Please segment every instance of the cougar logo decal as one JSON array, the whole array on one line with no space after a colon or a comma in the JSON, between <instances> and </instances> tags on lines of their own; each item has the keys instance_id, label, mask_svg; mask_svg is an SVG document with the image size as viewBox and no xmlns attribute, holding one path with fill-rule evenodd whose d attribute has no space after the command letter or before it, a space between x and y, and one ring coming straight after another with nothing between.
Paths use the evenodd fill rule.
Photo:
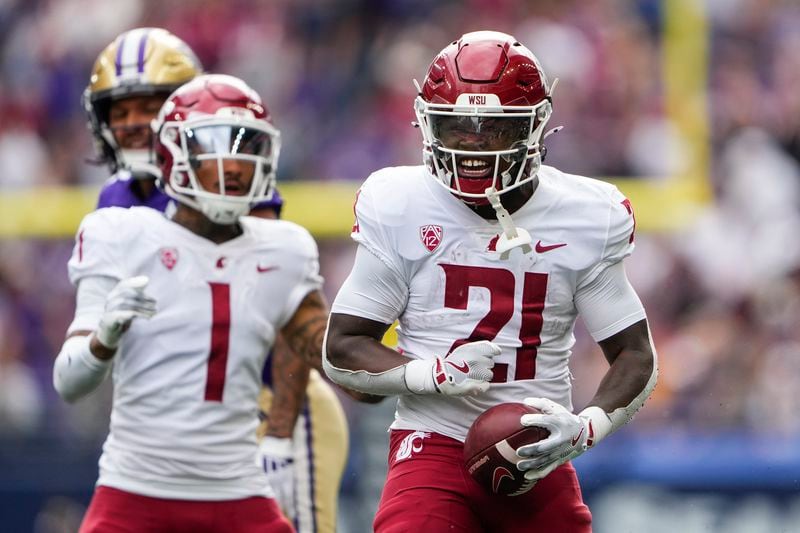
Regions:
<instances>
[{"instance_id":1,"label":"cougar logo decal","mask_svg":"<svg viewBox=\"0 0 800 533\"><path fill-rule=\"evenodd\" d=\"M417 453L421 451L423 447L423 439L430 437L430 433L419 431L414 431L408 435L403 439L397 452L395 458L396 461L400 461L411 457L413 453Z\"/></svg>"}]
</instances>

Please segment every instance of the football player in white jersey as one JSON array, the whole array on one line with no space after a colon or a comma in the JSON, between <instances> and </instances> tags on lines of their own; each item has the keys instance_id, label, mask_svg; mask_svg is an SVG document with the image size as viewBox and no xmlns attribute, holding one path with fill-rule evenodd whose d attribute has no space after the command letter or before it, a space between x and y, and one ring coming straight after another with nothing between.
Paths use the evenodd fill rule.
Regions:
<instances>
[{"instance_id":1,"label":"football player in white jersey","mask_svg":"<svg viewBox=\"0 0 800 533\"><path fill-rule=\"evenodd\" d=\"M145 206L164 211L170 208L171 198L155 184L159 173L152 148L152 133L150 124L169 95L180 86L200 74L202 67L191 48L176 36L161 28L136 28L122 33L106 46L96 60L82 101L99 156L96 162L108 164L113 175L104 184L98 199L97 208ZM338 493L348 453L348 427L341 403L327 381L314 369L310 372L305 401L299 407L284 398L272 403L272 381L282 379L301 362L290 352L283 352L286 345L279 336L264 372L264 385L260 397L260 414L263 418L258 430L260 441L258 461L265 470L283 511L293 522L299 533L324 533L335 531ZM250 214L270 218L279 218L283 200L276 188L270 199L256 204Z\"/></svg>"},{"instance_id":2,"label":"football player in white jersey","mask_svg":"<svg viewBox=\"0 0 800 533\"><path fill-rule=\"evenodd\" d=\"M114 401L109 435L104 445L96 491L81 528L81 532L130 531L193 531L228 532L293 531L274 500L266 477L256 462L257 403L265 357L280 332L294 353L319 367L327 307L322 293L316 244L306 230L290 222L244 217L253 206L272 197L280 138L260 97L241 80L228 76L205 74L182 86L167 99L154 124L162 185L178 206L172 216L144 207L102 209L84 217L69 266L70 278L78 288L76 314L54 366L54 384L61 397L72 402L90 393L111 373L114 384ZM275 388L286 387L297 395L294 402L299 408L308 374L306 368L292 377L296 383L275 382Z\"/></svg>"},{"instance_id":3,"label":"football player in white jersey","mask_svg":"<svg viewBox=\"0 0 800 533\"><path fill-rule=\"evenodd\" d=\"M443 49L430 66L415 105L424 145L425 166L387 168L370 175L358 193L353 237L359 244L353 269L334 301L326 337L325 370L336 383L368 393L400 396L390 438L389 472L373 527L380 533L414 531L516 532L529 531L591 532L591 515L584 501L570 460L593 446L631 419L655 386L657 367L644 310L626 275L621 261L633 251L634 219L630 202L612 185L542 165L546 124L550 116L552 89L533 53L507 34L482 31L466 34ZM517 467L524 472L531 490L517 497L490 495L471 478L462 460L463 442L473 420L488 408L504 402L524 402L541 410L543 414L522 416L520 424L546 427L549 438L517 448ZM579 313L611 365L589 405L574 415L568 364L574 339L573 326ZM394 319L399 319L398 351L389 350L378 341Z\"/></svg>"}]
</instances>

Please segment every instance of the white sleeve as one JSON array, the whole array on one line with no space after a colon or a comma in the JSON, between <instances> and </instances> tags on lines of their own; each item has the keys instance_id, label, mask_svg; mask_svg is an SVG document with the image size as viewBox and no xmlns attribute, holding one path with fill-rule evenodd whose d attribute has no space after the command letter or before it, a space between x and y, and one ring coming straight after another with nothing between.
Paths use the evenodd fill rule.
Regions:
<instances>
[{"instance_id":1,"label":"white sleeve","mask_svg":"<svg viewBox=\"0 0 800 533\"><path fill-rule=\"evenodd\" d=\"M359 244L354 264L350 274L340 289L333 303L331 312L356 316L387 324L393 323L399 316L406 305L408 297L408 285L401 274L372 252L372 249Z\"/></svg>"},{"instance_id":2,"label":"white sleeve","mask_svg":"<svg viewBox=\"0 0 800 533\"><path fill-rule=\"evenodd\" d=\"M92 331L96 329L104 311L107 296L118 282L115 278L104 276L92 276L81 279L78 283L76 298L76 308L74 318L67 331L67 336L77 331Z\"/></svg>"},{"instance_id":3,"label":"white sleeve","mask_svg":"<svg viewBox=\"0 0 800 533\"><path fill-rule=\"evenodd\" d=\"M602 246L599 250L597 259L592 266L579 274L578 281L578 287L589 284L607 267L621 261L632 253L635 247L634 241L635 223L633 208L630 202L615 186L610 192L605 205L607 209L606 231Z\"/></svg>"},{"instance_id":4,"label":"white sleeve","mask_svg":"<svg viewBox=\"0 0 800 533\"><path fill-rule=\"evenodd\" d=\"M408 288L401 276L385 262L364 245L360 244L357 249L355 261L350 274L340 289L332 305L331 312L350 315L365 318L386 324L392 324L405 307L408 294ZM408 376L430 376L430 383L433 383L430 361L416 360L379 373L372 373L362 370L352 370L335 367L329 360L327 354L327 331L323 350L323 368L330 379L341 386L370 394L393 395L429 392L424 390L410 389ZM422 378L412 382L426 383Z\"/></svg>"},{"instance_id":5,"label":"white sleeve","mask_svg":"<svg viewBox=\"0 0 800 533\"><path fill-rule=\"evenodd\" d=\"M588 330L594 339L599 342L609 337L646 317L645 311L637 294L629 282L625 273L623 262L620 260L599 271L591 282L578 288L575 295L575 304Z\"/></svg>"},{"instance_id":6,"label":"white sleeve","mask_svg":"<svg viewBox=\"0 0 800 533\"><path fill-rule=\"evenodd\" d=\"M72 402L94 391L106 377L111 366L111 360L100 360L91 353L89 347L90 334L85 336L71 336L65 341L54 363L53 374L54 387L61 397L68 402ZM68 336L77 331L95 331L103 313L107 296L117 283L115 278L104 276L88 276L78 280L75 316L68 330Z\"/></svg>"},{"instance_id":7,"label":"white sleeve","mask_svg":"<svg viewBox=\"0 0 800 533\"><path fill-rule=\"evenodd\" d=\"M53 371L53 383L56 390L63 399L71 403L94 391L104 380L108 374L112 364L112 360L102 360L94 356L90 350L90 340L92 335L74 336L67 339L55 361Z\"/></svg>"},{"instance_id":8,"label":"white sleeve","mask_svg":"<svg viewBox=\"0 0 800 533\"><path fill-rule=\"evenodd\" d=\"M380 189L374 181L378 178L377 173L369 177L358 191L354 205L355 219L351 234L351 238L358 243L360 247L364 247L383 262L386 266L401 275L405 270L405 263L398 254L399 246L393 229L396 225L390 220L386 220L386 197L380 193Z\"/></svg>"},{"instance_id":9,"label":"white sleeve","mask_svg":"<svg viewBox=\"0 0 800 533\"><path fill-rule=\"evenodd\" d=\"M122 244L125 240L127 210L119 208L105 208L88 214L82 221L77 233L72 255L68 263L68 270L70 281L76 286L82 278L90 276L105 276L120 280L130 276L124 265L125 251Z\"/></svg>"},{"instance_id":10,"label":"white sleeve","mask_svg":"<svg viewBox=\"0 0 800 533\"><path fill-rule=\"evenodd\" d=\"M298 276L286 302L283 315L280 321L281 328L289 322L306 296L313 291L321 289L323 284L323 279L319 271L319 254L316 242L307 230L298 226L299 231L295 241L295 249L299 251L296 260L300 265L298 271Z\"/></svg>"}]
</instances>

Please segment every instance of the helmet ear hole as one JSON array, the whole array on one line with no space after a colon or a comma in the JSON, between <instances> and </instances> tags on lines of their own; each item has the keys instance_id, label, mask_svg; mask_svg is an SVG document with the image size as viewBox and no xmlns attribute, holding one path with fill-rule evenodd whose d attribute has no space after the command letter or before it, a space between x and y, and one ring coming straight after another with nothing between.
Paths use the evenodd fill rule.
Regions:
<instances>
[{"instance_id":1,"label":"helmet ear hole","mask_svg":"<svg viewBox=\"0 0 800 533\"><path fill-rule=\"evenodd\" d=\"M178 172L175 177L176 185L180 187L187 187L189 184L189 180L190 182L188 175L184 172Z\"/></svg>"},{"instance_id":2,"label":"helmet ear hole","mask_svg":"<svg viewBox=\"0 0 800 533\"><path fill-rule=\"evenodd\" d=\"M551 107L548 101L547 103L538 109L536 115L537 120L540 121L544 120L549 115L551 111Z\"/></svg>"}]
</instances>

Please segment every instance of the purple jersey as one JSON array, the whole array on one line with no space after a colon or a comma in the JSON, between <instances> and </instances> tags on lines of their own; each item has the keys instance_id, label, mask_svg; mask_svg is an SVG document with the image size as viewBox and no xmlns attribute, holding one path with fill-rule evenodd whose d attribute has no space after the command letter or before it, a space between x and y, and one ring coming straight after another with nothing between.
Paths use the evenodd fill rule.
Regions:
<instances>
[{"instance_id":1,"label":"purple jersey","mask_svg":"<svg viewBox=\"0 0 800 533\"><path fill-rule=\"evenodd\" d=\"M260 202L254 206L253 205L252 211L261 209L270 208L274 209L278 218L280 218L282 208L283 204L283 200L278 190L275 188L272 198L268 200Z\"/></svg>"},{"instance_id":2,"label":"purple jersey","mask_svg":"<svg viewBox=\"0 0 800 533\"><path fill-rule=\"evenodd\" d=\"M154 188L146 199L141 198L133 188L135 180L126 171L114 175L105 182L98 199L97 208L116 207L130 208L136 206L144 206L164 212L171 199L168 195L158 188ZM276 189L272 199L257 204L254 209L271 208L275 209L279 218L283 202L280 195Z\"/></svg>"},{"instance_id":3,"label":"purple jersey","mask_svg":"<svg viewBox=\"0 0 800 533\"><path fill-rule=\"evenodd\" d=\"M163 212L171 200L164 192L157 188L153 189L147 198L141 198L134 188L135 179L130 176L127 172L122 172L114 175L106 181L101 191L98 199L97 208L116 207L130 208L136 206L144 206Z\"/></svg>"}]
</instances>

